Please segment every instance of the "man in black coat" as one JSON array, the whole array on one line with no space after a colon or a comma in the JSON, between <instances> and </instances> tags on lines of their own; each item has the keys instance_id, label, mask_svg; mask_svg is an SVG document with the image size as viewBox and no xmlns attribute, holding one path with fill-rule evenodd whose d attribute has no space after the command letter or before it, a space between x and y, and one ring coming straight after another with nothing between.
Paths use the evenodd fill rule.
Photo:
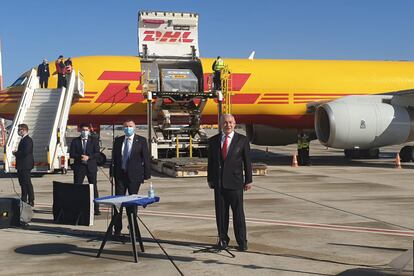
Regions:
<instances>
[{"instance_id":1,"label":"man in black coat","mask_svg":"<svg viewBox=\"0 0 414 276\"><path fill-rule=\"evenodd\" d=\"M248 139L243 135L233 132L236 124L235 119L231 114L225 114L222 118L222 133L214 136L209 139L208 172L208 183L210 188L214 189L215 198L216 220L219 237L218 247L222 249L226 248L230 240L228 236L229 212L229 207L231 207L233 215L233 224L236 240L238 244L238 251L247 251L246 225L243 204L243 192L249 190L252 184L252 167L250 157L250 147Z\"/></svg>"},{"instance_id":2,"label":"man in black coat","mask_svg":"<svg viewBox=\"0 0 414 276\"><path fill-rule=\"evenodd\" d=\"M74 159L73 169L74 173L74 184L82 184L86 175L89 184L93 184L94 188L94 198L98 198L99 196L97 185L97 159L100 155L99 140L89 135L90 131L89 125L82 123L81 126L81 135L78 137L72 140L70 148L70 157ZM99 205L95 203L94 208L95 215L100 215Z\"/></svg>"},{"instance_id":3,"label":"man in black coat","mask_svg":"<svg viewBox=\"0 0 414 276\"><path fill-rule=\"evenodd\" d=\"M18 135L22 137L19 143L17 151L12 151L16 158L16 166L19 183L21 187L21 200L34 206L34 193L33 186L31 180L31 171L34 167L33 146L33 142L32 138L28 134L28 126L25 124L18 124Z\"/></svg>"},{"instance_id":4,"label":"man in black coat","mask_svg":"<svg viewBox=\"0 0 414 276\"><path fill-rule=\"evenodd\" d=\"M133 120L128 120L123 123L125 135L116 138L113 144L112 157L112 163L110 173L115 179L115 195L125 195L127 190L129 194L138 194L140 186L143 182L151 177L151 169L150 158L146 139L136 134L135 133L135 124ZM119 238L122 228L122 219L115 222L115 238Z\"/></svg>"},{"instance_id":5,"label":"man in black coat","mask_svg":"<svg viewBox=\"0 0 414 276\"><path fill-rule=\"evenodd\" d=\"M50 76L49 65L47 60L45 58L42 63L38 66L37 73L38 78L39 76L39 83L41 88L48 88L48 80Z\"/></svg>"}]
</instances>

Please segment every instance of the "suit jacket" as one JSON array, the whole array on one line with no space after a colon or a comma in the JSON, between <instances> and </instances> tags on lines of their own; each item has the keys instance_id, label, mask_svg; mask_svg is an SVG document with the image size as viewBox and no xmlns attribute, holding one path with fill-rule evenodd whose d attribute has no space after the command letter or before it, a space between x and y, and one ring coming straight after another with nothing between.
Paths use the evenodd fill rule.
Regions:
<instances>
[{"instance_id":1,"label":"suit jacket","mask_svg":"<svg viewBox=\"0 0 414 276\"><path fill-rule=\"evenodd\" d=\"M41 63L38 67L37 76L41 78L42 79L48 78L50 77L49 64L45 64Z\"/></svg>"},{"instance_id":2,"label":"suit jacket","mask_svg":"<svg viewBox=\"0 0 414 276\"><path fill-rule=\"evenodd\" d=\"M34 165L33 146L33 142L32 138L27 135L26 136L22 138L18 146L17 150L14 154L16 158L16 169L19 170L29 170L33 169Z\"/></svg>"},{"instance_id":3,"label":"suit jacket","mask_svg":"<svg viewBox=\"0 0 414 276\"><path fill-rule=\"evenodd\" d=\"M97 159L100 155L99 140L89 135L87 142L85 155L89 156L89 160L88 158L86 166L87 164L88 171L93 172L97 172ZM70 148L70 157L74 159L74 165L73 169L76 170L79 166L83 166L81 155L83 156L82 139L80 136L72 140Z\"/></svg>"},{"instance_id":4,"label":"suit jacket","mask_svg":"<svg viewBox=\"0 0 414 276\"><path fill-rule=\"evenodd\" d=\"M252 182L252 168L250 156L250 147L249 142L246 136L234 132L234 135L227 153L227 158L223 160L221 152L221 134L215 135L209 139L208 162L208 182L212 182L215 188L219 186L219 181L222 180L222 187L226 189L235 190L243 189L244 185ZM221 168L221 178L219 172Z\"/></svg>"},{"instance_id":5,"label":"suit jacket","mask_svg":"<svg viewBox=\"0 0 414 276\"><path fill-rule=\"evenodd\" d=\"M146 139L136 134L135 133L131 149L129 158L126 166L126 170L129 180L132 182L142 183L145 179L150 179L151 175L151 166L149 153ZM122 146L125 139L125 135L116 138L113 145L112 156L111 175L118 179L122 178Z\"/></svg>"}]
</instances>

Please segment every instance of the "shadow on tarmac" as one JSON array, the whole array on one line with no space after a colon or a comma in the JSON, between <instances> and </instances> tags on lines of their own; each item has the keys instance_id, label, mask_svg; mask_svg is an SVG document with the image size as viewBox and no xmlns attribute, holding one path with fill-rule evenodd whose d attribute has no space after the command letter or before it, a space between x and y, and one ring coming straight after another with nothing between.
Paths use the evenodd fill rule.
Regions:
<instances>
[{"instance_id":1,"label":"shadow on tarmac","mask_svg":"<svg viewBox=\"0 0 414 276\"><path fill-rule=\"evenodd\" d=\"M393 271L388 272L381 270L373 269L361 268L358 268L354 269L350 269L345 271L338 274L336 275L339 276L383 276L406 275L410 275L408 274L398 274L395 272L391 272Z\"/></svg>"},{"instance_id":2,"label":"shadow on tarmac","mask_svg":"<svg viewBox=\"0 0 414 276\"><path fill-rule=\"evenodd\" d=\"M333 260L323 259L316 258L291 254L274 253L262 252L249 250L238 254L254 254L266 256L282 257L287 258L292 258L300 260L304 260L337 264L341 265L356 266L364 267L370 271L381 271L381 267L386 265L377 265L375 266L358 263L353 263L337 261ZM206 243L169 240L157 239L158 243L172 245L189 247L192 249L206 249L210 248L215 245ZM332 275L330 274L324 274L293 270L287 270L269 267L264 267L252 265L239 265L244 268L255 269L264 269L282 271L301 273L309 274L322 275ZM227 263L215 260L207 260L203 263L228 264L230 263ZM236 247L229 247L229 250L237 252ZM195 254L202 253L202 250L197 250L192 253ZM222 253L223 256L228 257L226 253ZM149 240L146 242L154 242L153 240ZM402 249L396 249L404 251L406 251Z\"/></svg>"},{"instance_id":3,"label":"shadow on tarmac","mask_svg":"<svg viewBox=\"0 0 414 276\"><path fill-rule=\"evenodd\" d=\"M33 244L16 248L15 252L20 254L35 255L69 254L95 258L98 252L98 248L90 248L80 247L76 245L63 243L45 243L41 244ZM359 266L365 266L365 268L360 268L347 270L336 275L351 275L362 276L369 275L394 275L379 267L329 260L319 259L310 257L287 254L278 254L254 251L250 250L239 254L254 254L298 259L321 262L334 263L342 265ZM73 237L84 238L89 238L86 242L100 242L104 235L104 232L83 230L74 230L70 228L55 226L49 226L29 225L25 230L34 231L38 231L45 234L60 234ZM268 267L249 264L241 264L225 262L218 260L207 259L201 262L208 264L227 265L237 266L248 269L257 270L265 270L289 272L310 275L334 275L332 274L324 274L307 271L293 270L274 267ZM143 242L155 245L155 243L189 247L192 249L209 248L213 244L196 242L158 239L156 241L151 238L143 238ZM131 262L130 258L126 259L119 258L120 256L131 257L132 255L131 250L120 250L104 249L100 258L110 260ZM174 261L185 262L202 261L196 257L187 257L170 255L169 257ZM162 259L167 260L168 256L161 254L152 254L143 252L139 252L139 257L154 259ZM126 242L116 242L112 241L110 242L119 245ZM230 251L237 251L232 246ZM47 221L38 221L40 223Z\"/></svg>"},{"instance_id":4,"label":"shadow on tarmac","mask_svg":"<svg viewBox=\"0 0 414 276\"><path fill-rule=\"evenodd\" d=\"M15 249L15 252L20 254L33 255L37 256L42 255L71 254L88 257L96 257L98 252L98 248L89 248L79 247L75 245L71 244L61 243L45 243L41 244L35 244L24 246L19 247ZM131 250L124 251L118 250L104 249L100 258L105 259L109 259L119 261L132 262L128 259L119 259L115 257L108 257L108 255L117 256L124 256L131 257L132 255ZM168 260L167 256L163 254L154 254L143 252L139 252L139 257L142 258L157 259L161 259ZM195 258L190 257L174 256L170 256L173 260L183 262L190 262L195 261Z\"/></svg>"}]
</instances>

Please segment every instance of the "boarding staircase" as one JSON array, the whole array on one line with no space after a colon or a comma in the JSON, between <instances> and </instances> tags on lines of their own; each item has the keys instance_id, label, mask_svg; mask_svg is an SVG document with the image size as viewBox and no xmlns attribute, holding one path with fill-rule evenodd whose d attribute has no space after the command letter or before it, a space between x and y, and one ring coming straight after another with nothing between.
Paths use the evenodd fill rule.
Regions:
<instances>
[{"instance_id":1,"label":"boarding staircase","mask_svg":"<svg viewBox=\"0 0 414 276\"><path fill-rule=\"evenodd\" d=\"M31 172L45 173L49 173L59 169L66 173L69 158L65 138L66 129L69 112L74 94L83 95L83 91L79 91L79 87L83 87L83 81L74 71L67 77L67 87L55 89L40 89L38 80L36 70L32 69L13 121L13 125L6 144L4 157L5 169L6 172L15 172L15 158L12 152L17 149L21 137L18 136L18 125L24 123L28 125L29 129L29 134L33 140L34 168Z\"/></svg>"}]
</instances>

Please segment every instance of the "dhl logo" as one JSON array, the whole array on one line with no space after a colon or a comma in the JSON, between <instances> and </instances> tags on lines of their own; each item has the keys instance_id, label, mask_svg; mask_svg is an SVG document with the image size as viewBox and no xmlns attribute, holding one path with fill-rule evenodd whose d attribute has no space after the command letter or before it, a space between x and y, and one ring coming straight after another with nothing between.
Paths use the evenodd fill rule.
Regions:
<instances>
[{"instance_id":1,"label":"dhl logo","mask_svg":"<svg viewBox=\"0 0 414 276\"><path fill-rule=\"evenodd\" d=\"M125 71L105 71L99 76L98 81L109 81L108 83L101 93L90 91L85 92L85 97L78 100L77 103L90 103L93 101L94 103L134 103L143 102L145 99L141 92L143 86L139 83L136 87L130 88L132 82L139 82L142 74L141 72ZM250 73L231 73L232 85L232 91L240 91L250 77ZM259 94L240 94L238 95L234 95L234 103L254 103ZM212 75L207 72L204 76L204 90L208 91L208 78ZM93 100L97 95L98 96L94 102Z\"/></svg>"},{"instance_id":2,"label":"dhl logo","mask_svg":"<svg viewBox=\"0 0 414 276\"><path fill-rule=\"evenodd\" d=\"M191 32L169 31L164 32L164 33L160 31L152 31L146 30L148 31L144 31L145 36L143 40L144 41L169 42L172 43L176 42L189 43L193 42L193 39L188 39L191 34Z\"/></svg>"}]
</instances>

